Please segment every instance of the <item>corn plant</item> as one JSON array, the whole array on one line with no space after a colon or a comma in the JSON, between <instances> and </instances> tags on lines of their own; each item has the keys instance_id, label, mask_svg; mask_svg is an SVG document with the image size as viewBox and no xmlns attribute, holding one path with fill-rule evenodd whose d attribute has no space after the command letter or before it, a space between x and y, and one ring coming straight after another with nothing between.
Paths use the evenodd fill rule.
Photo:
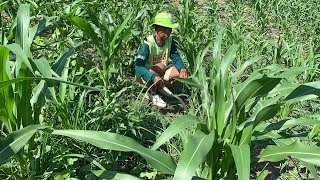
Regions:
<instances>
[{"instance_id":1,"label":"corn plant","mask_svg":"<svg viewBox=\"0 0 320 180\"><path fill-rule=\"evenodd\" d=\"M138 8L128 13L126 13L124 18L118 19L114 19L113 14L113 10L106 8L100 9L101 4L89 4L83 7L85 11L80 14L75 14L80 6L73 7L74 10L70 12L67 16L61 16L66 20L79 28L83 33L89 37L95 46L98 50L102 60L103 71L103 80L107 82L112 79L112 75L116 72L121 69L123 59L120 55L124 47L125 43L129 38L130 33L133 29L134 26L145 12L144 10ZM120 8L114 14L120 13ZM95 16L99 13L99 17ZM119 16L114 17L118 18ZM115 23L119 23L118 25Z\"/></svg>"},{"instance_id":2,"label":"corn plant","mask_svg":"<svg viewBox=\"0 0 320 180\"><path fill-rule=\"evenodd\" d=\"M222 59L221 44L223 31L221 31L214 44L213 53L213 68L210 72L210 76L207 76L205 70L200 65L197 71L194 82L200 89L200 94L202 101L201 109L203 110L202 120L189 115L176 119L158 139L150 149L142 146L131 138L109 132L78 130L60 130L40 125L32 125L12 133L2 141L1 152L1 163L7 160L21 149L36 132L41 131L47 132L53 135L62 135L86 142L103 149L138 153L154 168L164 173L173 175L174 179L191 179L194 175L207 179L216 179L220 178L233 179L237 175L239 179L249 179L250 171L250 146L252 142L270 138L279 146L268 146L258 157L266 160L275 161L281 160L289 155L302 161L314 173L314 165L318 166L319 147L301 142L297 138L293 139L284 137L278 132L296 125L319 124L319 120L297 119L287 119L272 123L264 121L273 119L283 104L295 102L314 98L319 96L319 87L318 82L313 82L302 85L281 85L281 80L289 76L303 72L307 68L280 69L274 66L254 71L244 82L238 84L234 83L247 66L258 61L262 57L256 57L243 64L235 73L228 75L228 67L236 56L238 46L236 45L230 47ZM190 136L176 165L171 155L155 150L184 129L193 125L198 125L195 133ZM109 172L101 168L94 173L100 175ZM3 83L1 87L7 87L8 83ZM199 174L198 167L203 167ZM114 172L119 176L124 174Z\"/></svg>"},{"instance_id":3,"label":"corn plant","mask_svg":"<svg viewBox=\"0 0 320 180\"><path fill-rule=\"evenodd\" d=\"M0 110L1 123L3 123L5 128L4 135L8 137L14 137L14 134L21 129L30 125L36 125L40 123L39 118L41 109L46 97L47 91L49 91L55 101L56 99L56 94L53 85L55 82L65 83L87 88L88 89L102 91L98 89L87 87L83 85L74 83L61 79L56 73L60 74L67 59L72 50L67 51L61 59L53 66L56 72L53 73L51 68L47 59L43 58L37 59L33 59L31 50L31 45L36 34L41 29L38 23L34 27L29 27L30 19L30 6L27 4L22 4L19 8L17 14L16 35L15 37L16 43L4 45L0 46L1 53L0 62L1 66L0 85L0 95L1 99ZM17 177L34 177L38 173L37 170L38 165L33 165L39 160L31 155L35 147L34 141L29 141L28 146L27 153L20 151L11 151L1 143L1 147L3 148L0 153L2 158L11 153L15 153L15 159L17 160L20 173L17 173ZM33 82L37 82L41 82L33 89ZM14 58L9 58L10 51L15 55ZM56 75L55 78L52 74ZM25 156L27 160L24 159Z\"/></svg>"},{"instance_id":4,"label":"corn plant","mask_svg":"<svg viewBox=\"0 0 320 180\"><path fill-rule=\"evenodd\" d=\"M203 121L198 123L193 122L184 122L184 126L178 126L173 123L159 138L153 147L154 150L159 147L165 139L171 137L185 127L189 123L189 125L198 124L196 133L192 136L182 152L174 176L177 179L190 179L194 174L202 161L205 161L204 169L197 175L207 179L234 179L237 173L238 179L249 179L250 173L250 148L251 142L259 141L266 138L270 138L274 140L278 146L269 146L257 157L267 160L274 161L278 161L290 155L305 163L311 168L311 172L315 171L313 165L319 166L319 164L311 159L314 158L318 160L318 153L313 149L319 149L319 147L300 142L299 139L292 139L281 136L276 130L284 130L295 125L315 124L319 124L318 120L287 119L279 120L274 123L264 122L274 118L282 105L312 98L319 97L319 86L317 81L301 85L295 85L281 84L281 81L288 77L292 77L309 69L307 68L290 68L286 70L273 66L257 70L247 77L245 81L241 83L237 83L238 79L248 66L262 59L262 57L254 57L246 62L238 69L233 73L228 73L228 69L236 56L238 45L234 45L229 48L224 56L222 56L221 47L222 37L223 31L221 31L216 39L213 50L213 54L212 65L208 75L203 67L199 64L193 84L197 84L200 89L199 95L200 97ZM285 139L285 143L281 143L281 139ZM310 158L304 155L310 153ZM206 51L202 51L199 53L206 53ZM200 55L199 58L204 57L204 55ZM201 62L204 60L200 59L197 61ZM282 125L288 123L288 126ZM313 173L314 177L318 176Z\"/></svg>"}]
</instances>

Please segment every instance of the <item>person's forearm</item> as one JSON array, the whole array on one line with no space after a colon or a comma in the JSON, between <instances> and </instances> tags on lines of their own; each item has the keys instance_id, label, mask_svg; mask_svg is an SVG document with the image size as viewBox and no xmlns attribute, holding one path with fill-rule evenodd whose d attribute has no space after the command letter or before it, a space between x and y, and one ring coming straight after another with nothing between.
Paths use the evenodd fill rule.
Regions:
<instances>
[{"instance_id":1,"label":"person's forearm","mask_svg":"<svg viewBox=\"0 0 320 180\"><path fill-rule=\"evenodd\" d=\"M145 81L149 82L153 82L155 77L157 76L154 74L145 67L144 66L140 66L136 65L135 68L136 73L142 77Z\"/></svg>"},{"instance_id":2,"label":"person's forearm","mask_svg":"<svg viewBox=\"0 0 320 180\"><path fill-rule=\"evenodd\" d=\"M172 41L172 44L170 52L170 57L172 60L174 65L179 72L180 72L180 70L185 68L184 64L182 60L176 47L175 41Z\"/></svg>"},{"instance_id":3,"label":"person's forearm","mask_svg":"<svg viewBox=\"0 0 320 180\"><path fill-rule=\"evenodd\" d=\"M173 61L173 63L177 70L180 72L181 69L185 69L184 63L183 62L179 55L173 54L172 53L171 58Z\"/></svg>"}]
</instances>

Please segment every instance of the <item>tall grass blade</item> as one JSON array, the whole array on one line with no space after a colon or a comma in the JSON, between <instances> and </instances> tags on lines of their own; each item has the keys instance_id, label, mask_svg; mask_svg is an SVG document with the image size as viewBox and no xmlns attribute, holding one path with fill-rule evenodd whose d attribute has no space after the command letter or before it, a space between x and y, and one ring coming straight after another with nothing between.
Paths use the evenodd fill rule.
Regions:
<instances>
[{"instance_id":1,"label":"tall grass blade","mask_svg":"<svg viewBox=\"0 0 320 180\"><path fill-rule=\"evenodd\" d=\"M180 131L184 129L200 122L198 118L194 116L189 115L185 115L181 117L172 122L170 126L166 129L156 141L152 147L150 148L154 150L155 150L165 143L170 139L180 132Z\"/></svg>"},{"instance_id":2,"label":"tall grass blade","mask_svg":"<svg viewBox=\"0 0 320 180\"><path fill-rule=\"evenodd\" d=\"M128 152L135 152L142 156L151 166L160 171L164 173L173 174L176 167L176 165L171 156L165 153L153 150L146 148L139 144L134 140L128 137L113 133L107 132L92 131L76 130L55 130L51 133L55 135L60 135L70 137L79 140L84 141L100 148L108 150L112 150Z\"/></svg>"}]
</instances>

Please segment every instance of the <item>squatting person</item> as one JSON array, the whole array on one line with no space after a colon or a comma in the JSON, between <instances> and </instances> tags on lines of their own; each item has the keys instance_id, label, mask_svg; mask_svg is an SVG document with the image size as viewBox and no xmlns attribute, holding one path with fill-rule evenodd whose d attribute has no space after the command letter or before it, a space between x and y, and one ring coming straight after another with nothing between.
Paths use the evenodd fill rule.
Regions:
<instances>
[{"instance_id":1,"label":"squatting person","mask_svg":"<svg viewBox=\"0 0 320 180\"><path fill-rule=\"evenodd\" d=\"M175 77L186 78L188 77L186 68L177 50L175 42L172 38L171 33L173 28L177 28L178 24L172 22L172 14L163 12L156 15L154 21L152 25L154 28L154 33L146 38L145 39L143 44L140 48L137 56L136 61L135 69L137 76L139 82L147 83L147 86L150 87L150 92L147 92L147 98L151 101L156 105L160 107L165 107L166 103L162 100L158 93L165 95L169 94L163 89L165 85L164 81L168 81Z\"/></svg>"}]
</instances>

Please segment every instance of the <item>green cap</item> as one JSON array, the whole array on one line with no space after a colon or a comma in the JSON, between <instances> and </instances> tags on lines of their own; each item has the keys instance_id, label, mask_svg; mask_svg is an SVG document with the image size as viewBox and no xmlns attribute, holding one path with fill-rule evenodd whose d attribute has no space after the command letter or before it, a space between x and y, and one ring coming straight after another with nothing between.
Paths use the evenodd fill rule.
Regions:
<instances>
[{"instance_id":1,"label":"green cap","mask_svg":"<svg viewBox=\"0 0 320 180\"><path fill-rule=\"evenodd\" d=\"M169 13L161 12L163 13L160 13L155 16L155 20L153 24L151 25L159 25L164 27L173 28L177 28L179 26L178 23L172 23L172 15Z\"/></svg>"}]
</instances>

